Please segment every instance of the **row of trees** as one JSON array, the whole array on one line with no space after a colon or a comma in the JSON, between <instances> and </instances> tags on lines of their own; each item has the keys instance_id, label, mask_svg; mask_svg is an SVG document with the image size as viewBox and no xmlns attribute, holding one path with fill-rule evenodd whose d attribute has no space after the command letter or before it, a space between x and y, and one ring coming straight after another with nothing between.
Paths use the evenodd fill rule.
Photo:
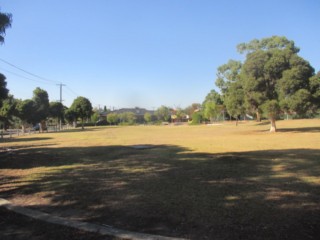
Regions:
<instances>
[{"instance_id":1,"label":"row of trees","mask_svg":"<svg viewBox=\"0 0 320 240\"><path fill-rule=\"evenodd\" d=\"M143 116L141 115L137 115L136 113L128 111L123 113L111 112L107 114L106 120L109 124L114 125L118 124L131 125L138 123L144 123L148 124L152 123L173 122L180 122L189 120L189 115L191 116L195 109L200 108L200 104L194 104L186 109L178 108L171 108L164 105L160 107L155 111L149 111L145 112Z\"/></svg>"},{"instance_id":2,"label":"row of trees","mask_svg":"<svg viewBox=\"0 0 320 240\"><path fill-rule=\"evenodd\" d=\"M92 111L92 106L89 100L84 97L77 97L73 102L70 108L65 107L61 102L49 102L49 97L47 92L40 88L36 88L33 92L33 98L24 100L16 99L11 95L1 101L0 114L0 120L4 128L14 123L20 125L24 131L27 126L39 124L39 130L43 132L49 120L57 125L63 121L74 122L81 118L82 128L85 118L90 118ZM0 77L4 77L0 73Z\"/></svg>"}]
</instances>

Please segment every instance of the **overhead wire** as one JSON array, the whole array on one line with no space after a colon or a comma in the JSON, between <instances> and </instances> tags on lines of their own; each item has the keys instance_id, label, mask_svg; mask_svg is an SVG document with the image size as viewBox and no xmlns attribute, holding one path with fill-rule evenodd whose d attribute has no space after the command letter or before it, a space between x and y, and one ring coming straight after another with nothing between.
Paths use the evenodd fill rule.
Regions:
<instances>
[{"instance_id":1,"label":"overhead wire","mask_svg":"<svg viewBox=\"0 0 320 240\"><path fill-rule=\"evenodd\" d=\"M67 89L76 96L79 97L77 96L81 96L80 95L67 86L66 85L66 89Z\"/></svg>"},{"instance_id":2,"label":"overhead wire","mask_svg":"<svg viewBox=\"0 0 320 240\"><path fill-rule=\"evenodd\" d=\"M60 82L48 79L40 76L36 74L35 74L23 69L24 68L18 67L18 66L7 61L1 58L0 57L0 61L1 61L10 66L15 68L32 76L40 79L44 81L55 83L55 84L60 83Z\"/></svg>"},{"instance_id":3,"label":"overhead wire","mask_svg":"<svg viewBox=\"0 0 320 240\"><path fill-rule=\"evenodd\" d=\"M6 69L2 67L0 67L0 69L18 77L26 79L32 81L44 84L62 85L62 82L51 80L40 76L24 69L3 59L1 58L0 57L0 61L8 65L25 73L39 79L35 79L27 77ZM80 96L80 95L66 85L64 85L67 90L71 93L77 97ZM69 93L68 95L70 96Z\"/></svg>"},{"instance_id":4,"label":"overhead wire","mask_svg":"<svg viewBox=\"0 0 320 240\"><path fill-rule=\"evenodd\" d=\"M21 78L36 82L46 84L50 84L50 85L53 83L43 82L39 80L29 78L25 76L23 76L14 72L8 70L2 67L0 67L0 69L11 74Z\"/></svg>"}]
</instances>

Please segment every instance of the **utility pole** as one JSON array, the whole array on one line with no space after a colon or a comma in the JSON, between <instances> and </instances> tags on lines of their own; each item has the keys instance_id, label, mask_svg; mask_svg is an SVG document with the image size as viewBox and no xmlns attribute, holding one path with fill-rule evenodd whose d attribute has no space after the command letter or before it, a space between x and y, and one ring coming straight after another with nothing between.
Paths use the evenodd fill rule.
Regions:
<instances>
[{"instance_id":1,"label":"utility pole","mask_svg":"<svg viewBox=\"0 0 320 240\"><path fill-rule=\"evenodd\" d=\"M60 101L61 105L63 100L62 99L62 87L67 85L61 83L56 85L60 86ZM63 119L59 118L59 129L61 132L62 124L62 120Z\"/></svg>"}]
</instances>

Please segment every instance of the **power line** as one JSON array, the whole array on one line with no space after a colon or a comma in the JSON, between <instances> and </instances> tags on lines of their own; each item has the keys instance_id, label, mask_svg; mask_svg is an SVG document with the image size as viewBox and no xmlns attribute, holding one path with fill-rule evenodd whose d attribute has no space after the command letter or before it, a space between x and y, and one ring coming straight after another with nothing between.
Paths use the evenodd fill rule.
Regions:
<instances>
[{"instance_id":1,"label":"power line","mask_svg":"<svg viewBox=\"0 0 320 240\"><path fill-rule=\"evenodd\" d=\"M4 67L0 67L0 69L11 74L21 78L36 82L44 84L50 84L50 85L53 83L43 82L42 82L39 80L29 78L16 73L3 68Z\"/></svg>"},{"instance_id":2,"label":"power line","mask_svg":"<svg viewBox=\"0 0 320 240\"><path fill-rule=\"evenodd\" d=\"M67 89L76 96L79 97L77 96L81 96L75 92L67 86L66 87Z\"/></svg>"},{"instance_id":3,"label":"power line","mask_svg":"<svg viewBox=\"0 0 320 240\"><path fill-rule=\"evenodd\" d=\"M0 67L0 69L4 69L3 70L21 78L27 79L28 80L46 84L54 84L60 86L60 101L62 104L62 87L64 86L73 94L78 97L80 95L67 86L61 82L51 80L40 76L36 74L32 73L5 60L1 58L0 57L0 61L1 61L6 64L21 71L39 79L46 82L42 82L38 80L30 78L24 76L13 72Z\"/></svg>"},{"instance_id":4,"label":"power line","mask_svg":"<svg viewBox=\"0 0 320 240\"><path fill-rule=\"evenodd\" d=\"M22 68L15 65L1 58L0 57L0 61L1 61L7 64L8 65L28 74L32 76L40 79L44 81L55 83L59 83L58 81L54 81L49 79L44 78L38 75L32 73L26 70L22 69Z\"/></svg>"}]
</instances>

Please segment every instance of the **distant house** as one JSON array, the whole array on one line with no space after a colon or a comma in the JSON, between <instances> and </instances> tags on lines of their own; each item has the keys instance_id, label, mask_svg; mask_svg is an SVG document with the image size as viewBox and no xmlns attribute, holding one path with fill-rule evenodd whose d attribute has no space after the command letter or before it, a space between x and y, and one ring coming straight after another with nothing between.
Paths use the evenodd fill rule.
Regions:
<instances>
[{"instance_id":1,"label":"distant house","mask_svg":"<svg viewBox=\"0 0 320 240\"><path fill-rule=\"evenodd\" d=\"M144 117L145 113L149 113L152 115L154 115L155 111L149 110L148 110L144 108L134 107L136 108L123 108L111 111L105 112L100 112L100 118L103 119L107 118L107 115L111 113L121 114L127 112L131 112L135 114L137 123L143 123L145 122Z\"/></svg>"},{"instance_id":2,"label":"distant house","mask_svg":"<svg viewBox=\"0 0 320 240\"><path fill-rule=\"evenodd\" d=\"M99 120L105 120L107 116L107 114L110 112L106 111L99 111Z\"/></svg>"},{"instance_id":3,"label":"distant house","mask_svg":"<svg viewBox=\"0 0 320 240\"><path fill-rule=\"evenodd\" d=\"M148 112L148 113L153 114L154 114L154 111L149 110L142 108L137 107L133 108L123 108L109 112L111 113L115 113L120 114L126 112L131 112L135 114L137 116L144 116L144 114Z\"/></svg>"}]
</instances>

